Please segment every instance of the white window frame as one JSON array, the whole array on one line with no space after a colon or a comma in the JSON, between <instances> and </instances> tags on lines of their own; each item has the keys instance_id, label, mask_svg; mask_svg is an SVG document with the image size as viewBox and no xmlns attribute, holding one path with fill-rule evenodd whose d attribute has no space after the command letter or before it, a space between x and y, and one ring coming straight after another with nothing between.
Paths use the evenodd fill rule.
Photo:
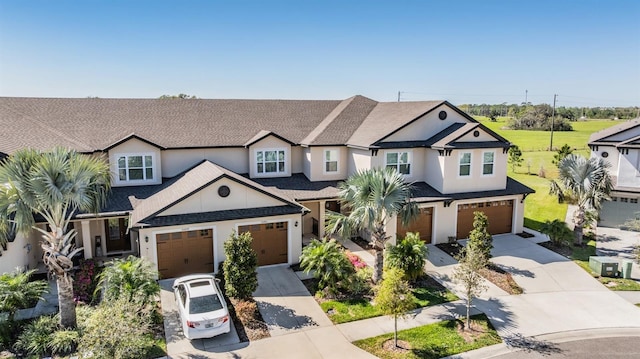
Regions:
<instances>
[{"instance_id":1,"label":"white window frame","mask_svg":"<svg viewBox=\"0 0 640 359\"><path fill-rule=\"evenodd\" d=\"M483 151L482 156L482 175L485 176L493 176L495 173L495 160L496 154L495 156L495 151ZM485 155L488 154L492 154L492 160L490 163L485 161L486 160ZM491 172L489 173L485 173L485 166L487 165L491 165Z\"/></svg>"},{"instance_id":2,"label":"white window frame","mask_svg":"<svg viewBox=\"0 0 640 359\"><path fill-rule=\"evenodd\" d=\"M157 182L157 160L154 153L149 152L147 153L123 153L115 154L115 174L116 182L121 184L126 183L132 183ZM140 168L135 167L130 169L129 165L129 157L142 157L142 167ZM130 179L130 170L133 169L142 169L143 179ZM120 173L121 169L125 171L126 178L121 180ZM125 167L123 168L120 167L120 159L124 157ZM151 157L151 165L147 167L146 161L146 157ZM147 178L147 169L151 169L151 178Z\"/></svg>"},{"instance_id":3,"label":"white window frame","mask_svg":"<svg viewBox=\"0 0 640 359\"><path fill-rule=\"evenodd\" d=\"M255 169L257 175L278 175L287 173L287 152L285 148L267 148L263 149L255 149ZM276 171L270 172L266 171L266 164L274 162L275 161L266 161L266 152L276 152ZM281 151L283 154L283 159L284 160L280 161L278 156ZM258 157L259 153L262 153L263 160L259 162ZM283 161L283 168L281 171L278 164ZM262 171L259 170L260 164L264 167Z\"/></svg>"},{"instance_id":4,"label":"white window frame","mask_svg":"<svg viewBox=\"0 0 640 359\"><path fill-rule=\"evenodd\" d=\"M458 177L466 178L471 177L472 167L472 152L465 151L460 153L458 163ZM469 167L469 169L468 174L462 174L461 170L463 165L462 160L467 153L469 156L469 160L468 165L466 162L464 165Z\"/></svg>"},{"instance_id":5,"label":"white window frame","mask_svg":"<svg viewBox=\"0 0 640 359\"><path fill-rule=\"evenodd\" d=\"M325 149L323 152L323 174L336 174L340 172L339 149ZM328 170L328 164L332 163L335 162L335 170Z\"/></svg>"},{"instance_id":6,"label":"white window frame","mask_svg":"<svg viewBox=\"0 0 640 359\"><path fill-rule=\"evenodd\" d=\"M398 173L402 174L409 177L412 173L412 151L389 151L385 153L385 168L391 167L395 168ZM388 158L390 154L397 154L397 159L396 163L389 163ZM403 154L407 155L406 163L401 163L400 159ZM405 165L408 167L408 173L403 173L400 168Z\"/></svg>"}]
</instances>

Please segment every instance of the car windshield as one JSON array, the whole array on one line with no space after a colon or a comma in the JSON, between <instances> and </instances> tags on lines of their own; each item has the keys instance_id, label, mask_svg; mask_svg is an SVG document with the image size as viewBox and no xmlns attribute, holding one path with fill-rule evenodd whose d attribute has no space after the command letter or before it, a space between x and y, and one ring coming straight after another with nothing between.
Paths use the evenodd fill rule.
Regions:
<instances>
[{"instance_id":1,"label":"car windshield","mask_svg":"<svg viewBox=\"0 0 640 359\"><path fill-rule=\"evenodd\" d=\"M192 297L190 301L189 308L189 314L199 314L218 310L224 308L217 294L213 294L209 295L197 297Z\"/></svg>"}]
</instances>

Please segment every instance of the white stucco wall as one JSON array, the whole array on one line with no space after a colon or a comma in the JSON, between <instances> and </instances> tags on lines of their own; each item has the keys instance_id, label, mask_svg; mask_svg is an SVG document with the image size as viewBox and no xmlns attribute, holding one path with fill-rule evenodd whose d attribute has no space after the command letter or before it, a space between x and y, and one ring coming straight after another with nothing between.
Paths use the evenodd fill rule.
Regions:
<instances>
[{"instance_id":1,"label":"white stucco wall","mask_svg":"<svg viewBox=\"0 0 640 359\"><path fill-rule=\"evenodd\" d=\"M267 136L249 147L249 161L250 165L249 172L251 178L276 177L287 177L291 176L292 170L292 148L290 144L273 136ZM257 151L270 150L279 150L282 149L285 151L285 169L284 173L257 173L256 155ZM298 169L302 172L302 168L301 164ZM299 160L301 161L302 152L300 154Z\"/></svg>"},{"instance_id":2,"label":"white stucco wall","mask_svg":"<svg viewBox=\"0 0 640 359\"><path fill-rule=\"evenodd\" d=\"M640 149L623 149L624 152L628 151L628 154L620 153L618 159L619 157L617 176L618 176L617 185L620 187L631 187L640 189Z\"/></svg>"},{"instance_id":3,"label":"white stucco wall","mask_svg":"<svg viewBox=\"0 0 640 359\"><path fill-rule=\"evenodd\" d=\"M285 203L277 199L252 189L244 185L228 179L223 178L164 211L159 216L163 216L179 214L196 213L236 209L268 207L284 205ZM230 187L230 194L226 197L220 197L218 193L218 188L223 185Z\"/></svg>"},{"instance_id":4,"label":"white stucco wall","mask_svg":"<svg viewBox=\"0 0 640 359\"><path fill-rule=\"evenodd\" d=\"M591 157L601 158L605 162L610 166L608 170L611 176L617 176L618 174L619 157L620 155L619 151L613 146L598 146L598 150L591 151ZM603 153L607 153L607 157L603 157Z\"/></svg>"},{"instance_id":5,"label":"white stucco wall","mask_svg":"<svg viewBox=\"0 0 640 359\"><path fill-rule=\"evenodd\" d=\"M410 167L410 174L403 176L407 182L417 182L425 180L424 174L425 172L425 149L421 148L400 148L398 149L391 149L379 150L378 155L373 157L372 156L371 167L385 168L386 164L386 159L387 153L395 153L408 152L409 154L411 166Z\"/></svg>"},{"instance_id":6,"label":"white stucco wall","mask_svg":"<svg viewBox=\"0 0 640 359\"><path fill-rule=\"evenodd\" d=\"M248 156L249 150L243 147L236 147L232 148L216 148L194 149L171 149L162 151L162 176L166 178L173 177L182 172L194 166L204 160L208 160L214 163L237 173L242 174L249 173L249 165Z\"/></svg>"},{"instance_id":7,"label":"white stucco wall","mask_svg":"<svg viewBox=\"0 0 640 359\"><path fill-rule=\"evenodd\" d=\"M424 140L429 138L448 127L454 123L469 123L470 121L446 105L442 105L385 139L385 142L392 141ZM438 116L439 112L443 110L447 112L447 118L444 120L440 120Z\"/></svg>"},{"instance_id":8,"label":"white stucco wall","mask_svg":"<svg viewBox=\"0 0 640 359\"><path fill-rule=\"evenodd\" d=\"M119 145L114 147L108 151L108 155L110 170L112 174L112 186L116 187L121 186L135 186L157 184L162 183L162 159L160 149L145 142L139 140L135 138L132 138L127 141ZM137 181L120 181L118 175L118 157L122 155L151 155L153 158L153 180Z\"/></svg>"},{"instance_id":9,"label":"white stucco wall","mask_svg":"<svg viewBox=\"0 0 640 359\"><path fill-rule=\"evenodd\" d=\"M303 159L302 172L309 180L311 177L311 148L309 147L305 147L304 149L303 147L303 153L302 155Z\"/></svg>"},{"instance_id":10,"label":"white stucco wall","mask_svg":"<svg viewBox=\"0 0 640 359\"><path fill-rule=\"evenodd\" d=\"M305 149L300 146L291 146L291 173L299 173L303 172L304 166L304 151Z\"/></svg>"},{"instance_id":11,"label":"white stucco wall","mask_svg":"<svg viewBox=\"0 0 640 359\"><path fill-rule=\"evenodd\" d=\"M156 234L161 233L185 231L204 229L213 229L214 253L214 268L216 272L220 262L225 259L224 250L224 243L229 237L233 231L237 231L238 226L261 223L270 223L286 221L288 230L288 264L298 264L302 249L302 237L301 214L288 215L259 218L194 224L140 229L139 233L140 243L140 256L152 262L157 270L157 257ZM149 241L144 240L145 236L149 238ZM299 226L294 226L297 221Z\"/></svg>"},{"instance_id":12,"label":"white stucco wall","mask_svg":"<svg viewBox=\"0 0 640 359\"><path fill-rule=\"evenodd\" d=\"M439 156L438 150L426 149L425 152L424 180L435 189L442 192L443 188L444 178L444 164L447 157Z\"/></svg>"},{"instance_id":13,"label":"white stucco wall","mask_svg":"<svg viewBox=\"0 0 640 359\"><path fill-rule=\"evenodd\" d=\"M38 262L42 260L42 251L39 244L40 240L39 232L33 231L26 235L22 234L17 234L15 240L7 244L7 250L2 250L2 256L0 256L0 274L12 272L18 267L23 268L33 269L37 268Z\"/></svg>"}]
</instances>

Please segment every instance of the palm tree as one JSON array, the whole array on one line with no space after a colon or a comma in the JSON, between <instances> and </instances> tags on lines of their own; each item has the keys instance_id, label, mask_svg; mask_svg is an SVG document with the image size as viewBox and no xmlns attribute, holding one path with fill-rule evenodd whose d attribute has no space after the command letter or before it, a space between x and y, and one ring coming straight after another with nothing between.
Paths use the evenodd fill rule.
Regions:
<instances>
[{"instance_id":1,"label":"palm tree","mask_svg":"<svg viewBox=\"0 0 640 359\"><path fill-rule=\"evenodd\" d=\"M152 302L160 292L160 287L155 279L158 278L158 273L155 269L152 264L143 258L138 258L130 255L127 259L116 259L110 265L106 266L99 276L99 283L96 291L102 289L104 292L104 299L107 301L116 301L121 298L139 304L141 308Z\"/></svg>"},{"instance_id":2,"label":"palm tree","mask_svg":"<svg viewBox=\"0 0 640 359\"><path fill-rule=\"evenodd\" d=\"M60 324L64 327L74 328L76 324L75 305L73 298L73 280L70 273L73 266L71 259L83 249L75 249L76 230L68 228L69 221L80 211L97 213L105 202L110 186L110 174L108 164L100 157L81 154L75 151L62 148L56 148L49 152L42 152L31 149L20 150L4 160L0 165L0 241L6 241L10 233L15 232L26 234L35 229L42 234L43 260L48 269L55 277L57 282L60 313ZM43 219L49 227L45 229L37 227L34 215Z\"/></svg>"},{"instance_id":3,"label":"palm tree","mask_svg":"<svg viewBox=\"0 0 640 359\"><path fill-rule=\"evenodd\" d=\"M332 213L328 215L327 233L336 234L348 240L354 233L363 231L369 234L368 240L376 252L373 279L376 283L382 278L383 262L383 254L386 244L390 237L386 234L386 226L389 220L395 219L397 215L401 218L403 225L408 225L410 221L416 218L418 213L418 205L410 200L411 186L404 181L403 175L391 168L376 168L358 172L339 185L339 197L342 204L349 214Z\"/></svg>"},{"instance_id":4,"label":"palm tree","mask_svg":"<svg viewBox=\"0 0 640 359\"><path fill-rule=\"evenodd\" d=\"M574 223L575 245L582 245L583 233L583 228L586 222L588 212L596 211L600 209L602 201L609 199L609 194L612 189L612 182L608 172L609 164L605 162L600 158L587 158L574 154L570 154L559 162L559 185L552 181L551 187L552 192L561 196L561 190L567 193L578 207L574 214Z\"/></svg>"},{"instance_id":5,"label":"palm tree","mask_svg":"<svg viewBox=\"0 0 640 359\"><path fill-rule=\"evenodd\" d=\"M7 273L0 275L0 313L5 311L9 313L8 321L12 322L17 309L22 308L26 308L38 300L42 299L42 295L48 291L49 287L47 282L43 280L29 281L35 270L26 271L21 269L18 269L11 273Z\"/></svg>"}]
</instances>

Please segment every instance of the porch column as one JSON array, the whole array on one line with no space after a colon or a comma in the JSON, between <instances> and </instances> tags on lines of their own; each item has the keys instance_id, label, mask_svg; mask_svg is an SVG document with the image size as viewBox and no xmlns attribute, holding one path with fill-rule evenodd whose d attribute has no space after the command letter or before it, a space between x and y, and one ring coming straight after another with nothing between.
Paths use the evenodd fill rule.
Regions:
<instances>
[{"instance_id":1,"label":"porch column","mask_svg":"<svg viewBox=\"0 0 640 359\"><path fill-rule=\"evenodd\" d=\"M90 231L90 220L82 220L81 223L82 239L84 251L84 259L88 259L93 257L93 250L92 239Z\"/></svg>"},{"instance_id":2,"label":"porch column","mask_svg":"<svg viewBox=\"0 0 640 359\"><path fill-rule=\"evenodd\" d=\"M325 236L325 215L326 207L325 209L326 201L327 200L322 200L320 201L319 202L319 227L318 231L319 235L319 239L323 239Z\"/></svg>"}]
</instances>

